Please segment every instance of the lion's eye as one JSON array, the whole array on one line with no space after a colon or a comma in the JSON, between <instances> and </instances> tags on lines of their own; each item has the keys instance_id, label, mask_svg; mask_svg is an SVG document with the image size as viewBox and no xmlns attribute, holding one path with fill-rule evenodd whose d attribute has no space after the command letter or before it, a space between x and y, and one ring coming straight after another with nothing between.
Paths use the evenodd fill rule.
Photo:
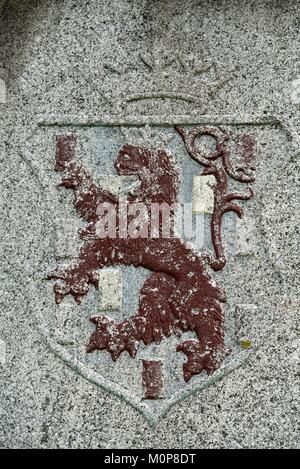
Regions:
<instances>
[{"instance_id":1,"label":"lion's eye","mask_svg":"<svg viewBox=\"0 0 300 469\"><path fill-rule=\"evenodd\" d=\"M124 154L123 157L126 161L127 160L131 157L127 154Z\"/></svg>"}]
</instances>

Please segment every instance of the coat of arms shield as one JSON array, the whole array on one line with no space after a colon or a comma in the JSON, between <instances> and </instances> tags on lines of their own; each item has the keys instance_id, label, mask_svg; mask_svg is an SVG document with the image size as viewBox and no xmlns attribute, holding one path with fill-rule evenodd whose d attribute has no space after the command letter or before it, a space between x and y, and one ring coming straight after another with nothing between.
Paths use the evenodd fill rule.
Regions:
<instances>
[{"instance_id":1,"label":"coat of arms shield","mask_svg":"<svg viewBox=\"0 0 300 469\"><path fill-rule=\"evenodd\" d=\"M132 116L124 119L83 122L42 122L39 131L45 135L44 164L37 169L40 186L45 194L47 227L40 257L39 276L31 281L44 287L37 289L36 314L38 329L52 351L83 377L128 402L141 412L150 423L156 423L176 402L214 383L243 364L257 347L267 332L259 327L259 316L273 315L264 298L258 305L256 292L246 291L245 286L257 270L270 265L269 254L264 242L263 201L269 190L260 184L259 173L266 170L268 163L259 150L270 144L280 124L270 118L241 119L233 116L185 116L138 118Z\"/></svg>"}]
</instances>

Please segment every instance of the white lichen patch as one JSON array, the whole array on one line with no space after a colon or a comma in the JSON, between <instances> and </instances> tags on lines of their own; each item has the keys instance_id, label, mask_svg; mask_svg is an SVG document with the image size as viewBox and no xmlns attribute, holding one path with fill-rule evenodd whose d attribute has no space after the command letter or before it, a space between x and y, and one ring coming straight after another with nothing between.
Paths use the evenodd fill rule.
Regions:
<instances>
[{"instance_id":1,"label":"white lichen patch","mask_svg":"<svg viewBox=\"0 0 300 469\"><path fill-rule=\"evenodd\" d=\"M118 269L109 268L107 269L103 269L99 271L99 278L100 302L100 309L105 311L106 310L119 310L122 306L122 272Z\"/></svg>"},{"instance_id":2,"label":"white lichen patch","mask_svg":"<svg viewBox=\"0 0 300 469\"><path fill-rule=\"evenodd\" d=\"M6 102L6 84L4 80L5 79L0 78L0 104L5 104Z\"/></svg>"},{"instance_id":3,"label":"white lichen patch","mask_svg":"<svg viewBox=\"0 0 300 469\"><path fill-rule=\"evenodd\" d=\"M211 175L199 176L194 176L193 181L192 209L193 213L205 214L205 213L209 214L213 214L214 204L214 194L212 186L215 182L215 176Z\"/></svg>"}]
</instances>

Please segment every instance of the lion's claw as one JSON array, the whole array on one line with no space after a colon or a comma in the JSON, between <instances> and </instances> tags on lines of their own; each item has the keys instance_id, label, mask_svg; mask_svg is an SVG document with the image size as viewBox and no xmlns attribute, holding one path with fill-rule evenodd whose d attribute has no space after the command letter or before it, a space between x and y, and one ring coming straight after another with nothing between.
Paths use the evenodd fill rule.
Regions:
<instances>
[{"instance_id":1,"label":"lion's claw","mask_svg":"<svg viewBox=\"0 0 300 469\"><path fill-rule=\"evenodd\" d=\"M99 277L98 273L94 271L87 273L82 273L82 271L78 269L71 268L71 267L63 269L62 267L58 267L57 269L49 273L47 279L56 279L53 289L55 294L55 300L57 304L60 304L64 297L71 293L77 303L80 304L83 298L89 291L89 284L93 284L97 289L98 287Z\"/></svg>"},{"instance_id":2,"label":"lion's claw","mask_svg":"<svg viewBox=\"0 0 300 469\"><path fill-rule=\"evenodd\" d=\"M187 357L187 362L183 364L184 379L187 383L191 379L193 375L197 375L204 371L211 375L215 370L219 368L224 359L231 351L223 344L219 344L215 346L206 347L201 343L195 340L187 340L177 346L177 351L184 353Z\"/></svg>"}]
</instances>

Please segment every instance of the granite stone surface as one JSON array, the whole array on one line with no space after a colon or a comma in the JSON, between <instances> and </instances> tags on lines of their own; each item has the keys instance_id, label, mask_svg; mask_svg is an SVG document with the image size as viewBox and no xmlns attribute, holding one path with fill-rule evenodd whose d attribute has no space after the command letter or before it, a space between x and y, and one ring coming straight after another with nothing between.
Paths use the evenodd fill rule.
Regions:
<instances>
[{"instance_id":1,"label":"granite stone surface","mask_svg":"<svg viewBox=\"0 0 300 469\"><path fill-rule=\"evenodd\" d=\"M118 0L61 1L55 0L9 0L0 2L0 176L1 184L0 267L0 448L300 448L300 405L299 240L300 60L299 51L300 1L284 1ZM224 233L228 263L221 272L212 273L213 278L227 291L225 331L232 353L214 379L204 374L185 385L182 376L183 355L175 352L178 342L175 336L157 345L142 348L135 360L126 355L114 364L106 351L85 355L85 344L94 327L87 319L98 310L110 310L110 317L118 321L137 307L137 295L149 272L145 268L121 267L110 276L103 270L102 286L106 294L95 290L79 305L69 298L56 306L48 272L59 263L69 263L82 244L76 232L83 226L72 204L72 193L58 186L61 176L54 171L56 135L73 132L78 136L77 156L98 181L115 193L135 189L135 181L117 178L112 164L122 143L153 148L162 146L175 155L182 177L179 197L181 201L202 207L199 216L204 222L202 247L210 248L207 220L211 211L211 201L192 200L193 180L199 173L199 165L188 158L173 124L221 126L234 138L241 133L250 133L256 140L256 168L255 198L242 204L247 216L237 223L234 213L225 216ZM151 358L163 361L166 374L165 390L157 406L143 402L141 382L141 360Z\"/></svg>"}]
</instances>

